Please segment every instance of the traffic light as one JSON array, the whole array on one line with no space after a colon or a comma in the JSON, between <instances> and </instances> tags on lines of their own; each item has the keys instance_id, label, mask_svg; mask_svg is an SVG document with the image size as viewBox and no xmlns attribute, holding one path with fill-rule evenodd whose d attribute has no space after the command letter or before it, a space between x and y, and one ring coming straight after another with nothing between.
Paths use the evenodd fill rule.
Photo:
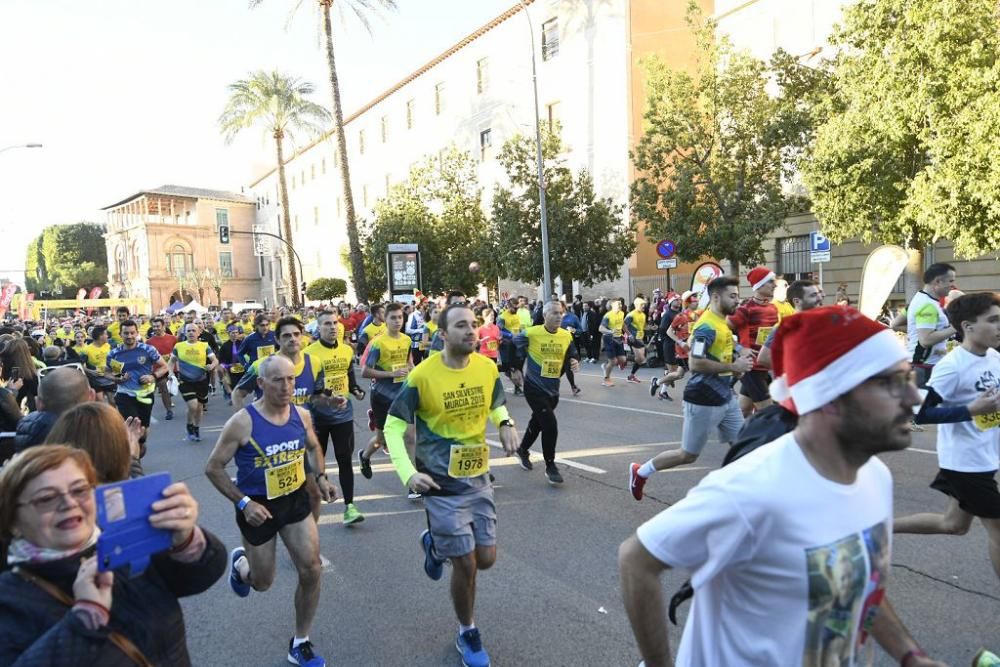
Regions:
<instances>
[{"instance_id":1,"label":"traffic light","mask_svg":"<svg viewBox=\"0 0 1000 667\"><path fill-rule=\"evenodd\" d=\"M307 286L307 282L303 280L300 285L301 291L304 294L306 292Z\"/></svg>"},{"instance_id":2,"label":"traffic light","mask_svg":"<svg viewBox=\"0 0 1000 667\"><path fill-rule=\"evenodd\" d=\"M230 244L230 230L228 225L223 225L219 227L219 242L222 244Z\"/></svg>"}]
</instances>

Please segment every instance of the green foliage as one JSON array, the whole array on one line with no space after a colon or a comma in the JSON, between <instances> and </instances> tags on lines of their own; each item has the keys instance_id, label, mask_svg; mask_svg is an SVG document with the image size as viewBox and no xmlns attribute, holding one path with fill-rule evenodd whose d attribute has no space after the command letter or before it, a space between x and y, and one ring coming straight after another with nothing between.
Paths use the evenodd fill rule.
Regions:
<instances>
[{"instance_id":1,"label":"green foliage","mask_svg":"<svg viewBox=\"0 0 1000 667\"><path fill-rule=\"evenodd\" d=\"M50 226L29 243L26 256L26 280L28 291L47 294L57 298L71 298L75 296L79 288L90 288L97 285L102 285L107 281L108 273L106 248L103 236L104 227L98 224L81 222L75 224Z\"/></svg>"},{"instance_id":2,"label":"green foliage","mask_svg":"<svg viewBox=\"0 0 1000 667\"><path fill-rule=\"evenodd\" d=\"M551 276L561 276L565 285L574 278L589 287L597 282L616 279L626 258L634 253L636 246L636 226L623 220L623 207L609 198L596 196L592 176L584 169L574 175L562 156L564 149L557 129L543 131L542 147ZM498 161L507 172L510 188L498 186L493 197L490 236L500 274L507 278L530 283L539 283L543 275L541 243L539 194L537 183L537 149L535 139L518 135L506 141L498 156Z\"/></svg>"},{"instance_id":3,"label":"green foliage","mask_svg":"<svg viewBox=\"0 0 1000 667\"><path fill-rule=\"evenodd\" d=\"M344 296L347 292L347 284L345 280L340 278L317 278L308 284L306 290L306 297L311 300L326 301L336 299Z\"/></svg>"},{"instance_id":4,"label":"green foliage","mask_svg":"<svg viewBox=\"0 0 1000 667\"><path fill-rule=\"evenodd\" d=\"M815 145L801 167L824 231L834 242L857 236L864 241L897 243L917 250L941 237L953 240L957 257L972 257L1000 247L1000 127L1000 97L998 93L1000 41L995 0L864 0L845 7L842 24L831 40L839 52L832 65L833 91L817 108L826 119L817 129Z\"/></svg>"},{"instance_id":5,"label":"green foliage","mask_svg":"<svg viewBox=\"0 0 1000 667\"><path fill-rule=\"evenodd\" d=\"M452 148L442 157L427 158L412 169L406 182L393 186L387 197L376 203L374 222L364 231L365 267L371 291L370 298L378 299L387 291L386 266L387 245L391 243L418 243L421 251L423 293L434 294L454 289L474 294L479 283L497 277L497 267L489 248L487 225L481 206L481 190L478 184L475 160L468 154ZM468 265L477 260L481 266L481 273L470 273Z\"/></svg>"},{"instance_id":6,"label":"green foliage","mask_svg":"<svg viewBox=\"0 0 1000 667\"><path fill-rule=\"evenodd\" d=\"M647 59L647 108L644 114L645 130L631 158L639 173L631 188L632 213L645 226L646 236L652 243L666 237L676 241L679 259L693 262L706 255L729 260L736 265L761 262L764 256L763 241L791 211L804 207L801 198L788 193L783 185L791 176L794 162L809 139L815 112L803 92L814 90L821 78L780 50L768 64L733 48L726 38L716 40L712 24L704 22L693 2L689 7L688 21L698 44L695 73L669 69L658 58ZM773 95L768 89L776 83L779 94Z\"/></svg>"},{"instance_id":7,"label":"green foliage","mask_svg":"<svg viewBox=\"0 0 1000 667\"><path fill-rule=\"evenodd\" d=\"M256 126L263 131L266 138L294 140L296 131L305 131L307 136L314 137L322 133L331 116L325 108L306 98L315 91L312 84L276 71L267 72L259 70L251 73L248 78L234 82L228 86L230 95L225 108L218 121L221 130L227 143L232 141L239 132Z\"/></svg>"}]
</instances>

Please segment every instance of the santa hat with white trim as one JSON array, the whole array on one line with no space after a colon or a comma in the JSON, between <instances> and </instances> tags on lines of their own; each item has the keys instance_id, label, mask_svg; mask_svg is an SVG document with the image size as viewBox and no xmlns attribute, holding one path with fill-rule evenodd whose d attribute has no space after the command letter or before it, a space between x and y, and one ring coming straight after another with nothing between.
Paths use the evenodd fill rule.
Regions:
<instances>
[{"instance_id":1,"label":"santa hat with white trim","mask_svg":"<svg viewBox=\"0 0 1000 667\"><path fill-rule=\"evenodd\" d=\"M815 410L847 393L871 377L910 357L891 330L863 315L853 308L827 305L785 317L776 331L771 350L775 379L769 387L772 397L787 408L801 415Z\"/></svg>"},{"instance_id":2,"label":"santa hat with white trim","mask_svg":"<svg viewBox=\"0 0 1000 667\"><path fill-rule=\"evenodd\" d=\"M755 291L759 289L769 282L775 280L776 274L768 268L763 266L759 266L749 271L747 277L753 291Z\"/></svg>"}]
</instances>

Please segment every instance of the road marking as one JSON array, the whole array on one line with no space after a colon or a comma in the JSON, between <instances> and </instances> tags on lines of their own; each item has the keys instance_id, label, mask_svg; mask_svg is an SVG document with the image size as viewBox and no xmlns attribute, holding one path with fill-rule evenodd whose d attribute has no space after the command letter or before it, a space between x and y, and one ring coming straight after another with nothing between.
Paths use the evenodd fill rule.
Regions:
<instances>
[{"instance_id":1,"label":"road marking","mask_svg":"<svg viewBox=\"0 0 1000 667\"><path fill-rule=\"evenodd\" d=\"M938 453L933 450L929 450L912 447L910 447L903 451L907 451L916 452L934 455Z\"/></svg>"},{"instance_id":2,"label":"road marking","mask_svg":"<svg viewBox=\"0 0 1000 667\"><path fill-rule=\"evenodd\" d=\"M597 407L608 408L654 415L671 417L682 419L684 417L680 414L643 409L589 401L578 399L566 398L560 397L560 402L583 404ZM507 390L507 393L513 393L513 390Z\"/></svg>"}]
</instances>

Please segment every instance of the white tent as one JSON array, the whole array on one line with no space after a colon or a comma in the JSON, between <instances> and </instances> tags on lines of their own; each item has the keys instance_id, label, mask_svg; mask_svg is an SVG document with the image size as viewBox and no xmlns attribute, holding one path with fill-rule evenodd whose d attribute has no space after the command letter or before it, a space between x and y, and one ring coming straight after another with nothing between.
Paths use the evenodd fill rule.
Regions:
<instances>
[{"instance_id":1,"label":"white tent","mask_svg":"<svg viewBox=\"0 0 1000 667\"><path fill-rule=\"evenodd\" d=\"M197 300L193 300L187 304L180 309L180 312L193 312L199 315L206 313L208 309L200 304Z\"/></svg>"}]
</instances>

